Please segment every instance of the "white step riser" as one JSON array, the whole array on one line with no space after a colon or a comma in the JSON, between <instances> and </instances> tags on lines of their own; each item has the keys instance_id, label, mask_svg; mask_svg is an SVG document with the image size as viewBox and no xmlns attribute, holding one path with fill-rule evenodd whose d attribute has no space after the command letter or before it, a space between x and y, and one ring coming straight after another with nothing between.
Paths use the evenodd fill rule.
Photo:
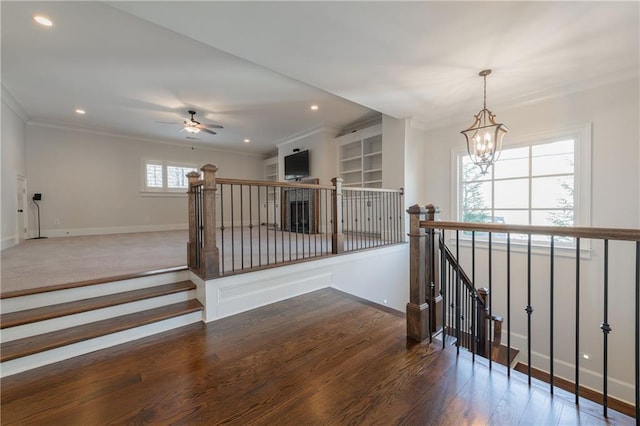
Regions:
<instances>
[{"instance_id":1,"label":"white step riser","mask_svg":"<svg viewBox=\"0 0 640 426\"><path fill-rule=\"evenodd\" d=\"M196 297L195 290L191 290L137 301L105 308L80 313L9 328L2 330L1 337L1 342L3 343L18 339L81 325L106 319L129 314L194 299Z\"/></svg>"},{"instance_id":2,"label":"white step riser","mask_svg":"<svg viewBox=\"0 0 640 426\"><path fill-rule=\"evenodd\" d=\"M0 364L0 377L5 377L22 372L85 354L156 334L183 326L202 321L202 312L198 311L193 313L187 314L146 325L92 339L55 349L35 354L6 362Z\"/></svg>"},{"instance_id":3,"label":"white step riser","mask_svg":"<svg viewBox=\"0 0 640 426\"><path fill-rule=\"evenodd\" d=\"M188 270L180 271L144 277L68 289L30 295L12 298L2 299L0 303L2 313L9 313L22 310L35 308L73 301L129 291L182 281L189 279Z\"/></svg>"}]
</instances>

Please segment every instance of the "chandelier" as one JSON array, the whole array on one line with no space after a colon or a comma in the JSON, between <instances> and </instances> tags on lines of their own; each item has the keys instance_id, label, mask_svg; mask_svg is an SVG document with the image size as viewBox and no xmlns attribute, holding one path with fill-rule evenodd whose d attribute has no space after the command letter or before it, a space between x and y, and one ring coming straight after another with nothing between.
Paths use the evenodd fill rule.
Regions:
<instances>
[{"instance_id":1,"label":"chandelier","mask_svg":"<svg viewBox=\"0 0 640 426\"><path fill-rule=\"evenodd\" d=\"M504 124L495 122L495 114L488 110L486 106L486 79L487 75L491 74L491 69L481 70L479 74L484 80L484 99L483 108L478 114L474 116L475 121L470 127L460 132L465 136L468 152L472 162L480 167L482 175L486 174L489 167L497 161L500 155L502 148L502 143L504 136L509 130Z\"/></svg>"}]
</instances>

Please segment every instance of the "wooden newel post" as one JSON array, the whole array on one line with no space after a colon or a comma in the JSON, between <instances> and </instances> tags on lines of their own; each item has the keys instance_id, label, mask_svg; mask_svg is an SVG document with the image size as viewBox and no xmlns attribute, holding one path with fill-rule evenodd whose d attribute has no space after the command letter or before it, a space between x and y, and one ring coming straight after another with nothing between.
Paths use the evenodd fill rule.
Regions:
<instances>
[{"instance_id":1,"label":"wooden newel post","mask_svg":"<svg viewBox=\"0 0 640 426\"><path fill-rule=\"evenodd\" d=\"M343 178L337 177L331 180L332 184L336 187L332 197L333 201L333 219L332 242L332 254L338 254L344 252L344 243L343 228L342 207L343 198L342 187Z\"/></svg>"},{"instance_id":2,"label":"wooden newel post","mask_svg":"<svg viewBox=\"0 0 640 426\"><path fill-rule=\"evenodd\" d=\"M432 335L442 328L442 318L443 300L440 289L440 263L438 260L440 255L439 244L440 232L433 228L427 229L426 266L426 276L428 288L426 299L430 309L430 330ZM439 217L440 209L431 204L426 206L426 216L425 221L440 221Z\"/></svg>"},{"instance_id":3,"label":"wooden newel post","mask_svg":"<svg viewBox=\"0 0 640 426\"><path fill-rule=\"evenodd\" d=\"M427 291L426 284L426 249L427 235L424 230L419 226L427 210L417 205L413 205L406 211L410 216L410 231L409 235L410 253L410 284L410 300L406 307L407 329L407 337L420 342L430 336L429 327L429 306L426 302L426 295Z\"/></svg>"},{"instance_id":4,"label":"wooden newel post","mask_svg":"<svg viewBox=\"0 0 640 426\"><path fill-rule=\"evenodd\" d=\"M477 316L476 320L477 328L477 354L485 357L489 356L490 341L489 340L490 335L489 324L490 324L489 317L489 299L490 295L488 289L483 287L476 290L479 298L483 303L483 305L476 308Z\"/></svg>"},{"instance_id":5,"label":"wooden newel post","mask_svg":"<svg viewBox=\"0 0 640 426\"><path fill-rule=\"evenodd\" d=\"M187 253L188 267L191 269L197 269L197 264L196 254L197 252L197 232L196 211L196 195L194 186L195 186L200 178L200 173L195 171L186 174L189 182L188 201L189 239L187 243Z\"/></svg>"},{"instance_id":6,"label":"wooden newel post","mask_svg":"<svg viewBox=\"0 0 640 426\"><path fill-rule=\"evenodd\" d=\"M220 266L219 251L217 247L216 230L216 205L215 201L216 193L216 180L215 175L218 169L215 165L207 164L201 168L204 176L202 208L203 218L204 235L200 261L201 268L200 271L204 279L214 278L220 276Z\"/></svg>"}]
</instances>

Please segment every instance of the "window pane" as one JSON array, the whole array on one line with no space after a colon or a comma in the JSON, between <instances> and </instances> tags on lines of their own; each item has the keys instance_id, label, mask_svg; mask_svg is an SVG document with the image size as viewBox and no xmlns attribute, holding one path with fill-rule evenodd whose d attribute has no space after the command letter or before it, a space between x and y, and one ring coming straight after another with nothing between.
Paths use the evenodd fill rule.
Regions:
<instances>
[{"instance_id":1,"label":"window pane","mask_svg":"<svg viewBox=\"0 0 640 426\"><path fill-rule=\"evenodd\" d=\"M188 186L188 179L186 176L189 172L197 170L193 167L171 166L167 166L167 184L168 188L173 189L186 189Z\"/></svg>"},{"instance_id":2,"label":"window pane","mask_svg":"<svg viewBox=\"0 0 640 426\"><path fill-rule=\"evenodd\" d=\"M146 163L146 187L151 188L162 188L163 184L162 165L156 164L152 164Z\"/></svg>"},{"instance_id":3,"label":"window pane","mask_svg":"<svg viewBox=\"0 0 640 426\"><path fill-rule=\"evenodd\" d=\"M532 160L532 175L568 174L572 174L574 170L574 157L573 152L569 154L563 154L534 157Z\"/></svg>"},{"instance_id":4,"label":"window pane","mask_svg":"<svg viewBox=\"0 0 640 426\"><path fill-rule=\"evenodd\" d=\"M532 146L532 156L534 157L550 155L565 154L573 154L574 150L574 140L565 140L551 143L536 145Z\"/></svg>"},{"instance_id":5,"label":"window pane","mask_svg":"<svg viewBox=\"0 0 640 426\"><path fill-rule=\"evenodd\" d=\"M464 210L475 209L491 209L491 182L472 182L470 183L463 184L463 194L462 207Z\"/></svg>"},{"instance_id":6,"label":"window pane","mask_svg":"<svg viewBox=\"0 0 640 426\"><path fill-rule=\"evenodd\" d=\"M532 225L549 226L573 226L574 222L574 211L569 209L560 209L556 210L534 210L532 213Z\"/></svg>"},{"instance_id":7,"label":"window pane","mask_svg":"<svg viewBox=\"0 0 640 426\"><path fill-rule=\"evenodd\" d=\"M482 180L486 181L491 178L490 172L482 176L480 167L474 164L468 156L469 155L464 155L462 159L463 174L462 177L463 182Z\"/></svg>"},{"instance_id":8,"label":"window pane","mask_svg":"<svg viewBox=\"0 0 640 426\"><path fill-rule=\"evenodd\" d=\"M544 177L532 179L532 208L556 208L573 209L574 201L574 189L573 176L560 176L558 177Z\"/></svg>"},{"instance_id":9,"label":"window pane","mask_svg":"<svg viewBox=\"0 0 640 426\"><path fill-rule=\"evenodd\" d=\"M494 223L514 224L523 225L529 225L529 215L528 210L522 209L524 210L496 210L495 212Z\"/></svg>"},{"instance_id":10,"label":"window pane","mask_svg":"<svg viewBox=\"0 0 640 426\"><path fill-rule=\"evenodd\" d=\"M491 222L491 210L464 210L462 216L462 222L472 222L487 223Z\"/></svg>"},{"instance_id":11,"label":"window pane","mask_svg":"<svg viewBox=\"0 0 640 426\"><path fill-rule=\"evenodd\" d=\"M515 180L496 181L494 185L495 203L495 208L529 208L529 179L513 179Z\"/></svg>"},{"instance_id":12,"label":"window pane","mask_svg":"<svg viewBox=\"0 0 640 426\"><path fill-rule=\"evenodd\" d=\"M503 149L498 161L493 165L494 173L494 178L498 178L521 177L528 176L529 172L529 147L523 147L521 148Z\"/></svg>"}]
</instances>

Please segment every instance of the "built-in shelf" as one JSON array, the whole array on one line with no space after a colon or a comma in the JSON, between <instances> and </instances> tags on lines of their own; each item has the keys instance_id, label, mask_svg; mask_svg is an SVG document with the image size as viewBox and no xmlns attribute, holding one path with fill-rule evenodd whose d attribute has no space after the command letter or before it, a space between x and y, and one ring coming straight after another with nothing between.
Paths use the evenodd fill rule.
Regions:
<instances>
[{"instance_id":1,"label":"built-in shelf","mask_svg":"<svg viewBox=\"0 0 640 426\"><path fill-rule=\"evenodd\" d=\"M343 185L350 187L374 187L378 188L382 186L382 129L381 125L377 125L338 137L337 139L338 147L338 169L344 182Z\"/></svg>"}]
</instances>

